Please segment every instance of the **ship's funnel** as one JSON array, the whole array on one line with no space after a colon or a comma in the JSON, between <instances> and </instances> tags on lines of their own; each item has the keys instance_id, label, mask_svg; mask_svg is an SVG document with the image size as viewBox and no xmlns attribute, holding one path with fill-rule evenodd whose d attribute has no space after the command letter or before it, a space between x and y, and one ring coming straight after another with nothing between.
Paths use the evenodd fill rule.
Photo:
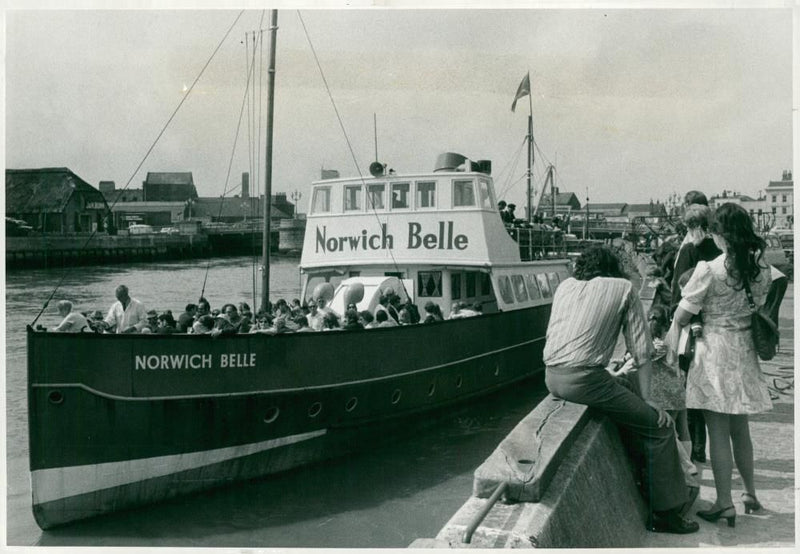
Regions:
<instances>
[{"instance_id":1,"label":"ship's funnel","mask_svg":"<svg viewBox=\"0 0 800 554\"><path fill-rule=\"evenodd\" d=\"M445 171L454 171L468 159L464 156L456 153L448 152L439 155L436 160L434 172Z\"/></svg>"}]
</instances>

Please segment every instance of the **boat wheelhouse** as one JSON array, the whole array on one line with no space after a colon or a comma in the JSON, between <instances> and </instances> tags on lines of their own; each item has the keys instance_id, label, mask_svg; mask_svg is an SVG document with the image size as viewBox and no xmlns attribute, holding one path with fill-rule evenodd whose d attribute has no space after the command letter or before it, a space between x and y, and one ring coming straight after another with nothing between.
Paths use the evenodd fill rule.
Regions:
<instances>
[{"instance_id":1,"label":"boat wheelhouse","mask_svg":"<svg viewBox=\"0 0 800 554\"><path fill-rule=\"evenodd\" d=\"M324 180L313 183L301 264L304 297L309 298L320 283L328 282L336 286L347 278L391 276L401 280L404 296L408 296L421 311L428 301L439 304L446 317L454 302L479 303L484 314L538 306L549 303L553 290L568 274L568 268L556 238L561 234L530 228L506 228L497 211L497 202L487 162L475 164L457 154L447 153L438 157L434 172L405 175L380 174L367 178ZM361 309L369 303L364 300L357 308Z\"/></svg>"}]
</instances>

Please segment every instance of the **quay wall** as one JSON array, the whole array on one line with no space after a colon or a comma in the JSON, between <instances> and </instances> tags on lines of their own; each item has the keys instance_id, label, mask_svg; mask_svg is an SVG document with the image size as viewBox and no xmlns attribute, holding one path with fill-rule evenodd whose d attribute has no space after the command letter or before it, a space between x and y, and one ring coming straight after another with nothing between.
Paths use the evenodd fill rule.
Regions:
<instances>
[{"instance_id":1,"label":"quay wall","mask_svg":"<svg viewBox=\"0 0 800 554\"><path fill-rule=\"evenodd\" d=\"M452 517L434 538L419 538L411 544L411 548L628 548L647 544L646 506L635 484L634 470L624 448L617 428L609 419L587 408L549 395L527 416L521 421L474 473L472 495ZM641 298L647 307L653 297L653 291L644 278L651 264L645 256L630 256L626 261L627 267L642 276Z\"/></svg>"},{"instance_id":2,"label":"quay wall","mask_svg":"<svg viewBox=\"0 0 800 554\"><path fill-rule=\"evenodd\" d=\"M6 238L6 268L58 267L72 265L85 265L121 262L188 258L205 256L211 253L207 236L202 234L182 235L162 235L158 234L136 235L96 235L89 240L90 235L59 236L51 235Z\"/></svg>"}]
</instances>

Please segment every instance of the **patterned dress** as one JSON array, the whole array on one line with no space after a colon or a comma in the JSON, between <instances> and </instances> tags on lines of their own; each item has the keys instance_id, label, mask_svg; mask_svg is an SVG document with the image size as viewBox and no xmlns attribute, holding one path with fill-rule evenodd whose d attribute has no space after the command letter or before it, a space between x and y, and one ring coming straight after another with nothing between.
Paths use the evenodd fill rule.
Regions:
<instances>
[{"instance_id":1,"label":"patterned dress","mask_svg":"<svg viewBox=\"0 0 800 554\"><path fill-rule=\"evenodd\" d=\"M681 307L694 314L702 311L704 323L703 334L696 342L695 355L688 372L686 395L686 408L703 409L726 414L753 414L769 410L772 406L768 391L753 344L750 328L751 311L744 290L734 290L725 268L726 255L722 254L711 262L700 261L682 293ZM770 269L766 268L761 271L760 279L750 285L756 305L762 305L765 301L771 280Z\"/></svg>"}]
</instances>

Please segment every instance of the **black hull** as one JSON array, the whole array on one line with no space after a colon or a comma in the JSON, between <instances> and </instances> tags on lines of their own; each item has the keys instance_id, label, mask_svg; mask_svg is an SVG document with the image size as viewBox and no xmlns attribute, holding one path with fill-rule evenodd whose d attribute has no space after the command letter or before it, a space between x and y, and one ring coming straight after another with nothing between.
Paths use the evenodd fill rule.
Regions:
<instances>
[{"instance_id":1,"label":"black hull","mask_svg":"<svg viewBox=\"0 0 800 554\"><path fill-rule=\"evenodd\" d=\"M279 471L346 453L367 437L379 435L413 415L442 408L495 390L540 372L549 304L538 307L434 324L385 329L272 336L238 335L232 337L68 335L28 332L30 456L35 520L42 528ZM208 356L208 367L172 367L185 355Z\"/></svg>"}]
</instances>

